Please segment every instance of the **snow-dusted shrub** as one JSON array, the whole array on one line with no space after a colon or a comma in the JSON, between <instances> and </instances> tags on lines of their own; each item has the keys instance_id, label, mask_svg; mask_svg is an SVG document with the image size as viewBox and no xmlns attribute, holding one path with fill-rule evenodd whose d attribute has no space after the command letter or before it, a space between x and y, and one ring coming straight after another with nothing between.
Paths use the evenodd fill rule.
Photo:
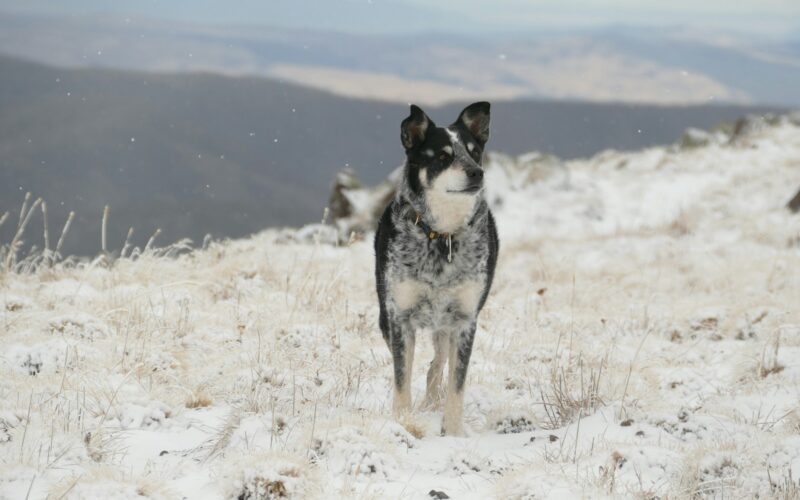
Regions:
<instances>
[{"instance_id":1,"label":"snow-dusted shrub","mask_svg":"<svg viewBox=\"0 0 800 500\"><path fill-rule=\"evenodd\" d=\"M151 479L144 479L137 481L128 479L112 469L100 468L86 475L64 479L52 488L48 497L75 500L118 499L123 500L168 500L175 497L175 493L166 488L160 483Z\"/></svg>"},{"instance_id":2,"label":"snow-dusted shrub","mask_svg":"<svg viewBox=\"0 0 800 500\"><path fill-rule=\"evenodd\" d=\"M621 494L638 498L659 498L669 491L669 486L681 475L679 454L655 446L635 447L623 446L611 452L600 463L593 459L592 464L598 472L598 485L607 493L615 495Z\"/></svg>"},{"instance_id":3,"label":"snow-dusted shrub","mask_svg":"<svg viewBox=\"0 0 800 500\"><path fill-rule=\"evenodd\" d=\"M11 430L23 423L25 419L25 415L11 411L0 411L0 444L11 442Z\"/></svg>"},{"instance_id":4,"label":"snow-dusted shrub","mask_svg":"<svg viewBox=\"0 0 800 500\"><path fill-rule=\"evenodd\" d=\"M578 359L576 363L566 367L560 366L560 361L554 364L550 371L549 385L541 394L544 410L547 416L547 425L552 429L560 428L583 416L589 415L605 404L603 395L601 393L603 374L602 364L596 368L585 366L582 359Z\"/></svg>"},{"instance_id":5,"label":"snow-dusted shrub","mask_svg":"<svg viewBox=\"0 0 800 500\"><path fill-rule=\"evenodd\" d=\"M404 447L408 449L414 448L418 440L423 437L423 432L418 423L410 420L406 420L401 423L395 422L389 422L379 426L379 433L389 441L393 443Z\"/></svg>"},{"instance_id":6,"label":"snow-dusted shrub","mask_svg":"<svg viewBox=\"0 0 800 500\"><path fill-rule=\"evenodd\" d=\"M309 464L289 455L276 453L245 456L233 460L225 466L221 474L221 482L225 500L269 500L279 498L306 498L310 492L316 488L315 483L316 479Z\"/></svg>"},{"instance_id":7,"label":"snow-dusted shrub","mask_svg":"<svg viewBox=\"0 0 800 500\"><path fill-rule=\"evenodd\" d=\"M690 411L682 407L677 413L670 414L653 415L647 418L649 423L678 439L685 442L692 442L705 439L712 437L715 429L709 429L709 421L705 418L699 418Z\"/></svg>"},{"instance_id":8,"label":"snow-dusted shrub","mask_svg":"<svg viewBox=\"0 0 800 500\"><path fill-rule=\"evenodd\" d=\"M555 498L582 498L587 497L586 490L574 481L562 476L554 474L549 474L534 466L520 468L498 480L495 486L493 497L511 500L545 500Z\"/></svg>"},{"instance_id":9,"label":"snow-dusted shrub","mask_svg":"<svg viewBox=\"0 0 800 500\"><path fill-rule=\"evenodd\" d=\"M443 473L454 473L457 475L476 473L482 472L487 466L487 461L472 451L460 450L451 454L448 458L442 470Z\"/></svg>"},{"instance_id":10,"label":"snow-dusted shrub","mask_svg":"<svg viewBox=\"0 0 800 500\"><path fill-rule=\"evenodd\" d=\"M162 426L167 425L167 419L172 416L172 411L169 406L159 401L150 401L137 403L131 402L122 404L114 407L108 419L109 425L117 425L123 429L136 429Z\"/></svg>"},{"instance_id":11,"label":"snow-dusted shrub","mask_svg":"<svg viewBox=\"0 0 800 500\"><path fill-rule=\"evenodd\" d=\"M50 341L29 345L15 344L8 347L5 353L0 353L0 358L4 358L9 361L11 366L16 372L33 376L44 374L50 374L61 373L64 367L66 352L69 347L67 343L59 340Z\"/></svg>"},{"instance_id":12,"label":"snow-dusted shrub","mask_svg":"<svg viewBox=\"0 0 800 500\"><path fill-rule=\"evenodd\" d=\"M687 463L688 470L684 476L683 481L687 491L691 492L691 496L708 496L712 497L716 494L738 484L743 466L737 454L732 451L715 449L699 452L695 463Z\"/></svg>"},{"instance_id":13,"label":"snow-dusted shrub","mask_svg":"<svg viewBox=\"0 0 800 500\"><path fill-rule=\"evenodd\" d=\"M84 339L90 341L107 338L108 334L108 327L102 322L93 316L86 314L58 315L49 321L49 332L54 335L61 335L69 338Z\"/></svg>"},{"instance_id":14,"label":"snow-dusted shrub","mask_svg":"<svg viewBox=\"0 0 800 500\"><path fill-rule=\"evenodd\" d=\"M397 469L397 462L393 456L381 450L377 443L364 434L363 430L353 427L344 427L332 431L315 443L314 450L319 458L324 461L328 468L335 474L362 475L376 475L387 478L392 477Z\"/></svg>"},{"instance_id":15,"label":"snow-dusted shrub","mask_svg":"<svg viewBox=\"0 0 800 500\"><path fill-rule=\"evenodd\" d=\"M534 417L526 412L519 411L508 412L496 416L493 420L493 427L494 431L500 434L513 434L532 431L536 429L534 422Z\"/></svg>"}]
</instances>

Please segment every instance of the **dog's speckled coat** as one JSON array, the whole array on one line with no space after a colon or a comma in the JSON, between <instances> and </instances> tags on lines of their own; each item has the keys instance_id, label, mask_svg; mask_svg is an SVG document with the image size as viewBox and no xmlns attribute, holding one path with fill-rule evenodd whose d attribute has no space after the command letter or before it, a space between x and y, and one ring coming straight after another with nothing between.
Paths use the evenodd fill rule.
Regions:
<instances>
[{"instance_id":1,"label":"dog's speckled coat","mask_svg":"<svg viewBox=\"0 0 800 500\"><path fill-rule=\"evenodd\" d=\"M421 109L412 105L411 114L401 125L401 136L407 156L402 183L396 196L381 217L375 239L377 289L380 306L380 328L393 357L395 386L394 411L397 416L411 409L410 380L416 333L422 329L433 334L435 354L427 375L426 405L435 406L440 402L442 374L446 359L449 365L443 428L444 434L463 435L462 417L464 385L475 333L477 317L485 302L491 286L497 257L498 241L494 220L483 195L482 152L488 138L489 103L476 103L464 109L456 122L446 128L437 128Z\"/></svg>"}]
</instances>

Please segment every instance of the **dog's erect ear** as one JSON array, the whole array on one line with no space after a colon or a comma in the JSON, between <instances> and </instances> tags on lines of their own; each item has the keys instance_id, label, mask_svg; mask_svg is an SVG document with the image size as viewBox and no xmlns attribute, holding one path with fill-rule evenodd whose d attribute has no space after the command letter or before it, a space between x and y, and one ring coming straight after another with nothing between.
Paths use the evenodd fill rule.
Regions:
<instances>
[{"instance_id":1,"label":"dog's erect ear","mask_svg":"<svg viewBox=\"0 0 800 500\"><path fill-rule=\"evenodd\" d=\"M410 107L410 114L401 124L401 140L405 149L409 150L424 142L426 134L429 130L435 126L422 109L413 104Z\"/></svg>"},{"instance_id":2,"label":"dog's erect ear","mask_svg":"<svg viewBox=\"0 0 800 500\"><path fill-rule=\"evenodd\" d=\"M457 122L462 122L472 134L481 144L482 147L489 140L490 110L490 102L476 102L466 107L458 117Z\"/></svg>"}]
</instances>

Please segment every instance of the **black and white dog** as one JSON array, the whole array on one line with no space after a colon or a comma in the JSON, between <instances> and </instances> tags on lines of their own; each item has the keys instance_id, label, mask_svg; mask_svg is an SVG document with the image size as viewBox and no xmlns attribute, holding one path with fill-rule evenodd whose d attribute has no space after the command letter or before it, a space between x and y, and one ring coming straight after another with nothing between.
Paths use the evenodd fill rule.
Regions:
<instances>
[{"instance_id":1,"label":"black and white dog","mask_svg":"<svg viewBox=\"0 0 800 500\"><path fill-rule=\"evenodd\" d=\"M449 369L442 431L448 435L463 435L462 419L464 386L476 328L477 317L484 304L492 283L498 251L498 240L495 224L484 197L482 159L484 147L489 137L490 106L489 102L479 102L466 107L453 124L445 128L437 127L419 107L411 104L410 115L401 123L401 138L407 157L402 182L395 197L381 217L375 238L377 292L380 305L380 328L393 357L395 390L393 408L396 417L411 410L410 384L416 331L425 330L432 332L435 355L428 371L425 406L439 408L444 364L448 359Z\"/></svg>"}]
</instances>

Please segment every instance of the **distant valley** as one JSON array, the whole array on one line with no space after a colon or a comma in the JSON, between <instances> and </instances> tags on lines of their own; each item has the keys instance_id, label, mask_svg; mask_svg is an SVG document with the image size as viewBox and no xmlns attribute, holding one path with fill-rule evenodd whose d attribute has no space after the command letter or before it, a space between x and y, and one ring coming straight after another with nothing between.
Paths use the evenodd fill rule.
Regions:
<instances>
[{"instance_id":1,"label":"distant valley","mask_svg":"<svg viewBox=\"0 0 800 500\"><path fill-rule=\"evenodd\" d=\"M252 25L199 24L161 20L134 15L21 15L0 12L0 53L62 67L96 67L163 72L205 71L236 76L264 76L292 83L298 83L348 97L406 103L439 104L481 99L551 99L602 102L653 103L667 105L720 103L800 105L800 40L790 37L776 39L723 31L682 27L658 27L613 25L588 29L545 29L533 27L519 31L462 35L425 32L404 34L357 34L321 30ZM320 3L317 8L332 13L340 9Z\"/></svg>"}]
</instances>

